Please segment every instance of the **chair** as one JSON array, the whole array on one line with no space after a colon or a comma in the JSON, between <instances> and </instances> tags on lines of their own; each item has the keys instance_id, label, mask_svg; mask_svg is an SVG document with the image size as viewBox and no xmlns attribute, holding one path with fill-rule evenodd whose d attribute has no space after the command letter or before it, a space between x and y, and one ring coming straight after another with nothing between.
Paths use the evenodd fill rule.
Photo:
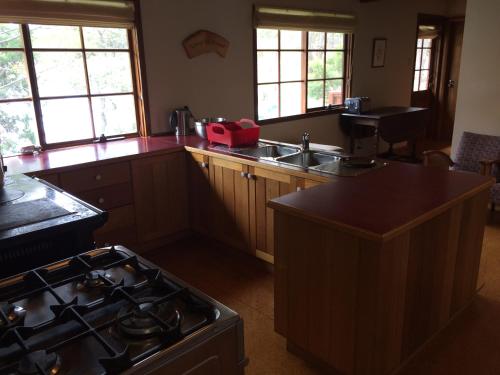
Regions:
<instances>
[{"instance_id":1,"label":"chair","mask_svg":"<svg viewBox=\"0 0 500 375\"><path fill-rule=\"evenodd\" d=\"M473 172L488 176L490 175L496 178L497 182L492 188L491 193L491 209L495 210L495 204L500 204L500 136L487 135L468 132L464 132L459 144L454 161L444 152L435 150L427 151L423 153L424 158L423 162L424 166L436 166L453 170L459 170Z\"/></svg>"}]
</instances>

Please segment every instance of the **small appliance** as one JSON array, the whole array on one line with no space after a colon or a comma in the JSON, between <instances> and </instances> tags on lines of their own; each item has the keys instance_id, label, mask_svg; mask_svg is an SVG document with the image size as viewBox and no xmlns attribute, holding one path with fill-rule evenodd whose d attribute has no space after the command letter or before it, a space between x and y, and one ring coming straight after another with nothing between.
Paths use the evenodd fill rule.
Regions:
<instances>
[{"instance_id":1,"label":"small appliance","mask_svg":"<svg viewBox=\"0 0 500 375\"><path fill-rule=\"evenodd\" d=\"M357 114L361 114L369 110L370 99L367 97L355 97L351 98L346 98L345 103L344 103L347 113Z\"/></svg>"},{"instance_id":2,"label":"small appliance","mask_svg":"<svg viewBox=\"0 0 500 375\"><path fill-rule=\"evenodd\" d=\"M182 108L176 109L171 113L170 119L171 129L175 129L176 135L188 135L191 133L193 116L190 110L186 105Z\"/></svg>"}]
</instances>

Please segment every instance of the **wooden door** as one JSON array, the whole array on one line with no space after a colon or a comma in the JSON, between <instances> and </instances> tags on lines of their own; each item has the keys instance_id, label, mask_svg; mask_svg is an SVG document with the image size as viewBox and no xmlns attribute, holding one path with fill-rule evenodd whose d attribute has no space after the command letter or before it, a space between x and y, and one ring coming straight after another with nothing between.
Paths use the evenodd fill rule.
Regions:
<instances>
[{"instance_id":1,"label":"wooden door","mask_svg":"<svg viewBox=\"0 0 500 375\"><path fill-rule=\"evenodd\" d=\"M139 241L144 242L160 239L189 228L188 213L186 163L186 157L184 152L139 159L132 161L132 173L137 229Z\"/></svg>"},{"instance_id":2,"label":"wooden door","mask_svg":"<svg viewBox=\"0 0 500 375\"><path fill-rule=\"evenodd\" d=\"M451 141L453 133L459 80L464 29L464 19L458 19L456 20L450 20L449 27L449 41L447 54L448 56L446 78L444 90L443 117L440 137L442 140Z\"/></svg>"},{"instance_id":3,"label":"wooden door","mask_svg":"<svg viewBox=\"0 0 500 375\"><path fill-rule=\"evenodd\" d=\"M188 172L189 194L190 217L191 227L197 232L205 235L209 235L212 221L213 219L211 208L211 192L210 185L209 162L209 157L205 155L196 153L188 153Z\"/></svg>"},{"instance_id":4,"label":"wooden door","mask_svg":"<svg viewBox=\"0 0 500 375\"><path fill-rule=\"evenodd\" d=\"M211 157L209 163L210 183L212 191L211 207L214 220L212 224L212 235L216 238L238 249L250 251L249 205L249 181L247 177L248 170L248 166L240 163L217 158Z\"/></svg>"},{"instance_id":5,"label":"wooden door","mask_svg":"<svg viewBox=\"0 0 500 375\"><path fill-rule=\"evenodd\" d=\"M283 173L271 171L257 167L251 167L250 172L250 227L252 247L258 257L272 263L274 252L274 221L273 210L267 207L267 203L273 199L296 191L300 184L299 179L293 176Z\"/></svg>"}]
</instances>

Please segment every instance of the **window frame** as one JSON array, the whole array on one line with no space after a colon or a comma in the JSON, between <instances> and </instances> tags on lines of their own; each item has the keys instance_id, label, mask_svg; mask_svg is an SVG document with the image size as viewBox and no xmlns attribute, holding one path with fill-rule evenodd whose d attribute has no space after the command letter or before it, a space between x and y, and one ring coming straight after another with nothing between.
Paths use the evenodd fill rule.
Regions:
<instances>
[{"instance_id":1,"label":"window frame","mask_svg":"<svg viewBox=\"0 0 500 375\"><path fill-rule=\"evenodd\" d=\"M423 38L417 37L417 46L415 50L415 60L414 65L413 72L412 93L420 93L432 90L433 70L433 62L435 47L434 39L430 38ZM429 67L425 69L422 69L422 65L424 50L429 50ZM428 77L427 88L422 90L420 88L421 83L422 79L422 71L428 71ZM418 88L419 89L415 90L415 76L417 72L419 73L418 84ZM431 47L423 47L426 39L431 41ZM419 69L417 69L417 57L420 49L420 60ZM419 46L419 41L422 40L422 47Z\"/></svg>"},{"instance_id":2,"label":"window frame","mask_svg":"<svg viewBox=\"0 0 500 375\"><path fill-rule=\"evenodd\" d=\"M132 95L134 99L134 105L136 116L136 123L137 127L135 132L123 134L107 135L108 138L117 136L129 138L147 134L144 99L142 94L144 89L141 84L141 67L139 59L140 52L136 27L113 26L107 25L100 26L94 24L86 26L82 25L65 24L60 26L71 26L78 27L81 45L79 48L33 48L29 29L30 23L11 22L20 26L21 37L23 46L16 48L0 48L2 52L12 51L23 52L31 91L31 96L25 98L7 99L0 99L0 103L19 102L33 102L34 116L41 149L46 150L91 143L98 139L100 135L95 133L95 120L92 105L92 98ZM34 58L34 52L77 52L82 53L85 78L86 93L77 95L46 96L41 97L39 93ZM47 143L46 139L41 106L42 100L67 99L73 98L87 98L89 107L93 138L81 139L61 142ZM131 70L132 91L120 93L91 94L89 76L87 64L87 54L93 52L128 52ZM128 49L107 49L85 48L83 32L83 27L95 27L125 29L127 33Z\"/></svg>"},{"instance_id":3,"label":"window frame","mask_svg":"<svg viewBox=\"0 0 500 375\"><path fill-rule=\"evenodd\" d=\"M342 102L351 95L352 81L352 62L354 42L354 34L344 33L344 49L327 49L327 40L326 33L335 31L325 31L324 49L309 49L309 33L314 31L304 31L302 36L303 44L302 49L281 49L281 30L290 30L285 28L266 28L273 30L278 30L278 49L257 50L257 28L253 27L253 34L254 76L254 112L256 124L263 125L296 120L340 113L344 112L345 108L343 103L338 105L312 108L307 108L308 82L324 81L323 97L323 101L325 96L324 90L327 81L334 80L343 80L343 95ZM303 99L305 112L300 114L288 116L283 116L260 120L258 118L258 87L262 85L278 84L278 105L281 106L281 84L299 82L303 84ZM303 53L303 59L305 62L302 70L304 79L291 81L281 81L281 52L287 52L287 51ZM257 56L259 51L278 52L278 82L257 83L258 67L258 60ZM338 51L344 52L343 73L343 77L330 79L326 77L326 52L336 52ZM318 51L324 53L324 64L325 76L321 79L308 79L308 55L310 51L313 52Z\"/></svg>"}]
</instances>

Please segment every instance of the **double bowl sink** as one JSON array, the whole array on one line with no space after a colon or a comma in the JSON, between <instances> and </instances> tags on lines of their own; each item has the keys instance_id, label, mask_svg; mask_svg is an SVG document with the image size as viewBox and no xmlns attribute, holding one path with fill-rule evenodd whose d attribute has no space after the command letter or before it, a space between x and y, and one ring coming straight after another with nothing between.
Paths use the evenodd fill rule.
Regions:
<instances>
[{"instance_id":1,"label":"double bowl sink","mask_svg":"<svg viewBox=\"0 0 500 375\"><path fill-rule=\"evenodd\" d=\"M294 145L266 142L260 141L257 146L250 148L231 149L227 148L223 149L216 145L216 149L232 154L263 161L271 162L284 167L293 167L340 176L356 176L372 169L376 169L385 165L385 163L380 163L370 159L364 165L359 163L353 167L352 161L359 158L353 158L340 153L311 150L302 151L302 149Z\"/></svg>"},{"instance_id":2,"label":"double bowl sink","mask_svg":"<svg viewBox=\"0 0 500 375\"><path fill-rule=\"evenodd\" d=\"M320 170L322 166L332 163L338 163L342 160L342 156L337 154L331 154L313 150L303 151L300 148L286 145L259 143L258 147L252 148L228 150L228 152L256 159L263 160L273 161L278 163L305 169Z\"/></svg>"}]
</instances>

